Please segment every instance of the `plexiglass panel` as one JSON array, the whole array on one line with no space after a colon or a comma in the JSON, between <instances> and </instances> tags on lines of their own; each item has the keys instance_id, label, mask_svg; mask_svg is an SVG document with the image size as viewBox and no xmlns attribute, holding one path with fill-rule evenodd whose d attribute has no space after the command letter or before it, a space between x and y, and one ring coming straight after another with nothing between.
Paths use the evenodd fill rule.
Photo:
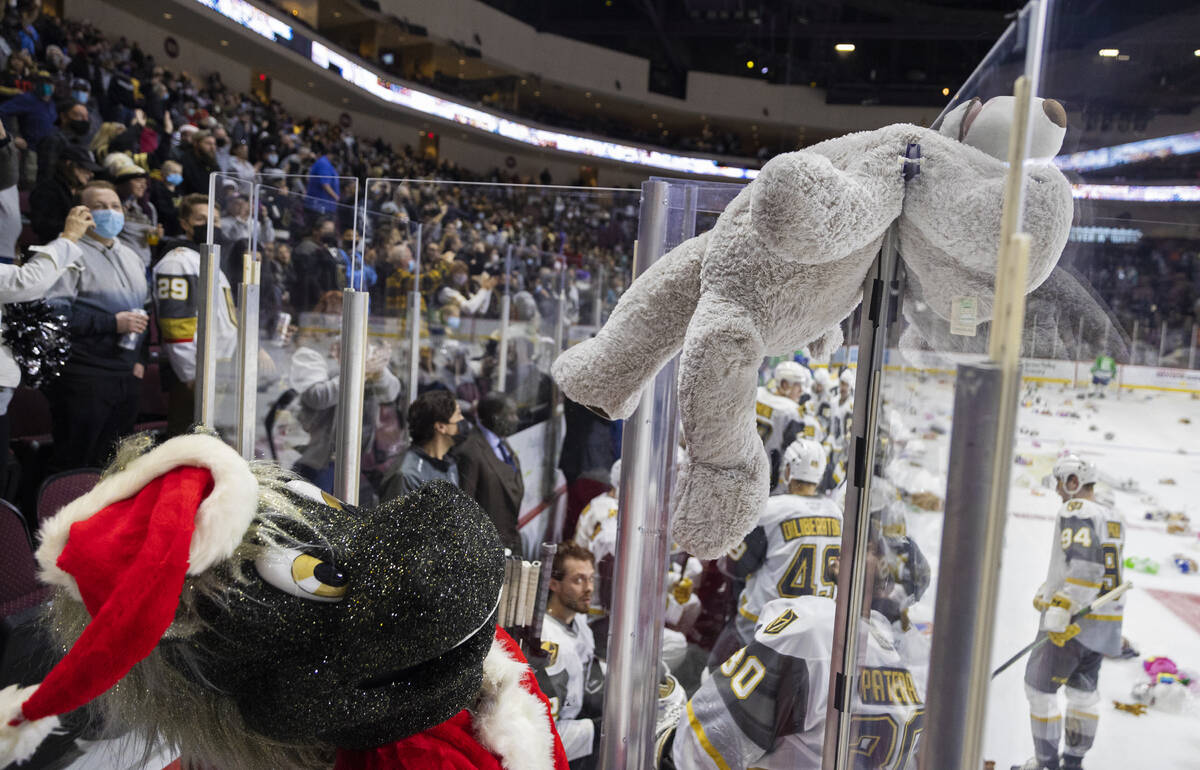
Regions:
<instances>
[{"instance_id":1,"label":"plexiglass panel","mask_svg":"<svg viewBox=\"0 0 1200 770\"><path fill-rule=\"evenodd\" d=\"M480 397L498 391L510 396L516 411L516 432L507 438L521 469L524 487L519 519L520 548L528 558L536 557L541 543L572 535L579 511L593 495L604 491L620 441L606 441L600 452L559 458L566 432L598 429L572 405L558 406L549 370L558 351L594 333L598 319L602 322L628 283L636 224L637 190L552 187L368 178L362 238L374 260L386 309L381 314L400 323L405 367L415 327L417 344L415 383L404 391L413 395L437 388L453 392L466 418L474 423ZM619 436L619 430L605 423L604 434ZM400 240L398 233L405 227L411 235ZM403 409L396 420L403 426Z\"/></svg>"},{"instance_id":2,"label":"plexiglass panel","mask_svg":"<svg viewBox=\"0 0 1200 770\"><path fill-rule=\"evenodd\" d=\"M1042 91L1064 103L1069 119L1064 145L1055 162L1074 186L1075 219L1062 261L1030 299L1025 326L1024 367L992 666L997 667L1027 644L1044 638L1045 616L1031 606L1033 598L1070 600L1072 613L1128 578L1135 584L1125 599L1083 617L1080 634L1060 645L1047 641L992 680L983 757L1005 768L1035 757L1045 766L1082 764L1092 770L1138 767L1190 767L1200 751L1194 725L1195 694L1172 671L1191 667L1200 643L1196 611L1200 595L1195 579L1195 407L1197 394L1195 339L1199 194L1196 180L1200 119L1195 106L1199 15L1186 3L1145 6L1134 20L1123 3L1055 0L1050 8ZM1085 486L1074 494L1067 454L1078 458Z\"/></svg>"}]
</instances>

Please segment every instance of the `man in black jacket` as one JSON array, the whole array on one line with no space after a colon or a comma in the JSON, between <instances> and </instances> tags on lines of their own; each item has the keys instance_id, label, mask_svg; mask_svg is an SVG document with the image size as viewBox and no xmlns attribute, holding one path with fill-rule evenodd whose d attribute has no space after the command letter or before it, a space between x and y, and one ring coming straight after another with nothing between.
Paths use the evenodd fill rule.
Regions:
<instances>
[{"instance_id":1,"label":"man in black jacket","mask_svg":"<svg viewBox=\"0 0 1200 770\"><path fill-rule=\"evenodd\" d=\"M30 216L32 227L40 243L47 243L54 239L61 230L63 224L79 193L91 180L100 167L93 161L89 152L82 147L67 145L60 154L55 175L36 185L30 194Z\"/></svg>"},{"instance_id":2,"label":"man in black jacket","mask_svg":"<svg viewBox=\"0 0 1200 770\"><path fill-rule=\"evenodd\" d=\"M294 250L292 259L296 283L291 289L291 296L297 312L310 311L325 292L344 287L344 279L340 272L342 268L340 260L336 257L337 239L334 220L321 216L316 219L310 232Z\"/></svg>"},{"instance_id":3,"label":"man in black jacket","mask_svg":"<svg viewBox=\"0 0 1200 770\"><path fill-rule=\"evenodd\" d=\"M519 460L505 439L516 431L518 424L517 409L512 399L501 393L494 392L483 397L478 404L478 430L470 432L462 443L451 450L459 468L459 487L473 497L488 514L496 527L503 544L517 554L522 554L519 530L519 517L524 491L523 475Z\"/></svg>"},{"instance_id":4,"label":"man in black jacket","mask_svg":"<svg viewBox=\"0 0 1200 770\"><path fill-rule=\"evenodd\" d=\"M87 138L91 130L88 107L81 103L71 103L59 108L59 128L41 140L36 148L38 157L37 182L40 183L52 178L57 172L57 160L66 146L72 145L88 151Z\"/></svg>"}]
</instances>

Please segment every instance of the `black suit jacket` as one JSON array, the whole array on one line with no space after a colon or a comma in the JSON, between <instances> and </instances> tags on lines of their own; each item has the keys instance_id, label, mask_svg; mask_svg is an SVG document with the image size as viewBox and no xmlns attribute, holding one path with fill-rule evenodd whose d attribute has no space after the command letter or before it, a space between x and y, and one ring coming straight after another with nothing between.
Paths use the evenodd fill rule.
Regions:
<instances>
[{"instance_id":1,"label":"black suit jacket","mask_svg":"<svg viewBox=\"0 0 1200 770\"><path fill-rule=\"evenodd\" d=\"M451 452L458 466L460 488L475 499L491 518L505 547L512 549L514 554L521 554L521 544L518 528L518 521L524 490L523 476L518 458L513 454L515 470L498 458L482 432L476 427L469 436Z\"/></svg>"}]
</instances>

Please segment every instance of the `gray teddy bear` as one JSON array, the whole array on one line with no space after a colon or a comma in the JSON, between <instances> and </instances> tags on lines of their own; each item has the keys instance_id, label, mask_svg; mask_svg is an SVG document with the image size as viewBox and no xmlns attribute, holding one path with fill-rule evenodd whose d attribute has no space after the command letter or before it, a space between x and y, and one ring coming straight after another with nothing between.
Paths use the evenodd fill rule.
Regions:
<instances>
[{"instance_id":1,"label":"gray teddy bear","mask_svg":"<svg viewBox=\"0 0 1200 770\"><path fill-rule=\"evenodd\" d=\"M629 417L638 405L642 388L682 346L678 380L679 404L688 452L675 491L673 540L698 557L713 558L736 544L755 524L768 496L768 461L755 427L754 407L758 370L765 355L787 355L807 345L814 357L822 357L842 343L840 324L862 300L862 286L889 227L898 222L899 251L908 269L907 292L947 321L954 296L976 296L980 321L990 319L1013 97L996 97L985 103L975 99L957 106L935 130L904 124L844 136L773 158L727 207L710 230L681 243L635 280L596 336L564 352L553 365L553 376L568 397L612 419ZM1028 292L1048 278L1066 243L1073 212L1071 188L1059 169L1046 162L1026 164L1024 226L1032 238ZM1056 100L1034 100L1030 157L1047 159L1061 149L1067 114Z\"/></svg>"}]
</instances>

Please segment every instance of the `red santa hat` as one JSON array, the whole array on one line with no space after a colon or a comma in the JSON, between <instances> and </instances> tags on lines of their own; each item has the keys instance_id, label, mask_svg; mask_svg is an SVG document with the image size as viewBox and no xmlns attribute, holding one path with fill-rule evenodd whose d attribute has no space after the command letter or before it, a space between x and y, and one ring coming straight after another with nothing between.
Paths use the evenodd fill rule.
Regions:
<instances>
[{"instance_id":1,"label":"red santa hat","mask_svg":"<svg viewBox=\"0 0 1200 770\"><path fill-rule=\"evenodd\" d=\"M100 481L95 488L65 507L43 525L37 556L43 582L64 589L84 604L92 619L74 645L40 684L27 687L11 686L0 691L0 767L32 757L41 741L59 725L58 715L74 710L109 690L137 663L150 654L174 619L186 576L199 574L231 557L251 523L257 508L258 485L243 457L216 437L196 434L174 438L130 462L125 469Z\"/></svg>"}]
</instances>

